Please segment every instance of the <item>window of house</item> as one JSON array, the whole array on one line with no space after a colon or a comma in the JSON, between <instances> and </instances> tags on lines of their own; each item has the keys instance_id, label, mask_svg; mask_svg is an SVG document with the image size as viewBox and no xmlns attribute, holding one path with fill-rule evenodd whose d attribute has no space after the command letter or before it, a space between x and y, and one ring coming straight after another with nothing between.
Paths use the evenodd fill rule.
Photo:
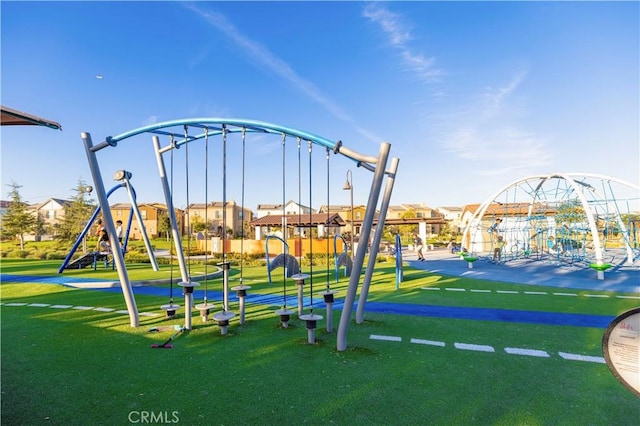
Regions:
<instances>
[{"instance_id":1,"label":"window of house","mask_svg":"<svg viewBox=\"0 0 640 426\"><path fill-rule=\"evenodd\" d=\"M417 212L417 218L423 218L423 213L421 212Z\"/></svg>"},{"instance_id":2,"label":"window of house","mask_svg":"<svg viewBox=\"0 0 640 426\"><path fill-rule=\"evenodd\" d=\"M143 220L147 218L147 212L146 210L142 210L141 212L141 216Z\"/></svg>"},{"instance_id":3,"label":"window of house","mask_svg":"<svg viewBox=\"0 0 640 426\"><path fill-rule=\"evenodd\" d=\"M244 214L243 214L244 212L240 210L239 212L238 210L238 219L242 220L244 218Z\"/></svg>"},{"instance_id":4,"label":"window of house","mask_svg":"<svg viewBox=\"0 0 640 426\"><path fill-rule=\"evenodd\" d=\"M55 210L48 210L46 213L47 220L48 219L55 219Z\"/></svg>"},{"instance_id":5,"label":"window of house","mask_svg":"<svg viewBox=\"0 0 640 426\"><path fill-rule=\"evenodd\" d=\"M360 220L361 218L361 211L360 213L359 211L355 213L355 216L356 220Z\"/></svg>"},{"instance_id":6,"label":"window of house","mask_svg":"<svg viewBox=\"0 0 640 426\"><path fill-rule=\"evenodd\" d=\"M222 216L222 212L220 211L216 211L215 213L215 217L216 219L220 219Z\"/></svg>"}]
</instances>

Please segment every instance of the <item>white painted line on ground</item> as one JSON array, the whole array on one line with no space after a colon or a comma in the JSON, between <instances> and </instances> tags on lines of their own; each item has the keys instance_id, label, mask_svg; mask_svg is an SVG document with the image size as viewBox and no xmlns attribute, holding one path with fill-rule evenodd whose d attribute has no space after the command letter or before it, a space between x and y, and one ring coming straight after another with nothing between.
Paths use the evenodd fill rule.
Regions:
<instances>
[{"instance_id":1,"label":"white painted line on ground","mask_svg":"<svg viewBox=\"0 0 640 426\"><path fill-rule=\"evenodd\" d=\"M445 288L445 290L450 291L464 292L467 290L460 288Z\"/></svg>"},{"instance_id":2,"label":"white painted line on ground","mask_svg":"<svg viewBox=\"0 0 640 426\"><path fill-rule=\"evenodd\" d=\"M576 354L562 352L558 352L558 353L563 359L572 360L591 362L600 363L604 364L606 363L603 357L593 356L588 356Z\"/></svg>"},{"instance_id":3,"label":"white painted line on ground","mask_svg":"<svg viewBox=\"0 0 640 426\"><path fill-rule=\"evenodd\" d=\"M412 343L426 345L445 347L445 342L428 340L419 339L411 338L410 342Z\"/></svg>"},{"instance_id":4,"label":"white painted line on ground","mask_svg":"<svg viewBox=\"0 0 640 426\"><path fill-rule=\"evenodd\" d=\"M72 307L72 305L51 305L50 308L59 309L67 309Z\"/></svg>"},{"instance_id":5,"label":"white painted line on ground","mask_svg":"<svg viewBox=\"0 0 640 426\"><path fill-rule=\"evenodd\" d=\"M626 299L640 299L640 296L625 296L618 295L615 297L619 298Z\"/></svg>"},{"instance_id":6,"label":"white painted line on ground","mask_svg":"<svg viewBox=\"0 0 640 426\"><path fill-rule=\"evenodd\" d=\"M4 305L6 306L23 306L27 305L27 303L17 302L11 302L13 303L8 303Z\"/></svg>"},{"instance_id":7,"label":"white painted line on ground","mask_svg":"<svg viewBox=\"0 0 640 426\"><path fill-rule=\"evenodd\" d=\"M502 294L517 294L520 292L518 291L514 291L502 290L498 290L495 292Z\"/></svg>"},{"instance_id":8,"label":"white painted line on ground","mask_svg":"<svg viewBox=\"0 0 640 426\"><path fill-rule=\"evenodd\" d=\"M586 294L583 296L587 297L600 298L607 298L611 297L609 295L597 294Z\"/></svg>"},{"instance_id":9,"label":"white painted line on ground","mask_svg":"<svg viewBox=\"0 0 640 426\"><path fill-rule=\"evenodd\" d=\"M549 294L547 292L535 291L525 291L524 294L533 295L545 295Z\"/></svg>"},{"instance_id":10,"label":"white painted line on ground","mask_svg":"<svg viewBox=\"0 0 640 426\"><path fill-rule=\"evenodd\" d=\"M577 296L577 294L575 293L553 293L553 295L562 296Z\"/></svg>"},{"instance_id":11,"label":"white painted line on ground","mask_svg":"<svg viewBox=\"0 0 640 426\"><path fill-rule=\"evenodd\" d=\"M114 313L123 314L127 314L129 313L128 310L119 310Z\"/></svg>"},{"instance_id":12,"label":"white painted line on ground","mask_svg":"<svg viewBox=\"0 0 640 426\"><path fill-rule=\"evenodd\" d=\"M402 340L402 338L398 336L393 336L377 335L373 335L373 334L369 336L371 340L375 340L394 341L401 342Z\"/></svg>"},{"instance_id":13,"label":"white painted line on ground","mask_svg":"<svg viewBox=\"0 0 640 426\"><path fill-rule=\"evenodd\" d=\"M454 347L458 349L465 350L477 351L486 352L495 352L495 350L492 346L471 344L461 343L456 342L455 344L454 342Z\"/></svg>"},{"instance_id":14,"label":"white painted line on ground","mask_svg":"<svg viewBox=\"0 0 640 426\"><path fill-rule=\"evenodd\" d=\"M46 307L50 306L50 304L42 303L32 303L26 306L35 307Z\"/></svg>"},{"instance_id":15,"label":"white painted line on ground","mask_svg":"<svg viewBox=\"0 0 640 426\"><path fill-rule=\"evenodd\" d=\"M86 306L75 306L71 309L84 310L90 310L95 309L94 307Z\"/></svg>"},{"instance_id":16,"label":"white painted line on ground","mask_svg":"<svg viewBox=\"0 0 640 426\"><path fill-rule=\"evenodd\" d=\"M480 293L491 293L491 290L477 289L472 289L469 291L473 292Z\"/></svg>"},{"instance_id":17,"label":"white painted line on ground","mask_svg":"<svg viewBox=\"0 0 640 426\"><path fill-rule=\"evenodd\" d=\"M155 313L146 312L142 312L138 315L144 316L148 316L153 317L158 316L161 314Z\"/></svg>"},{"instance_id":18,"label":"white painted line on ground","mask_svg":"<svg viewBox=\"0 0 640 426\"><path fill-rule=\"evenodd\" d=\"M538 357L550 357L550 356L546 351L540 350L520 348L514 348L508 347L504 350L509 354L522 355Z\"/></svg>"},{"instance_id":19,"label":"white painted line on ground","mask_svg":"<svg viewBox=\"0 0 640 426\"><path fill-rule=\"evenodd\" d=\"M421 289L426 290L440 290L440 288L436 287L421 287Z\"/></svg>"},{"instance_id":20,"label":"white painted line on ground","mask_svg":"<svg viewBox=\"0 0 640 426\"><path fill-rule=\"evenodd\" d=\"M106 308L101 307L93 309L100 312L111 312L115 310L116 309L110 308Z\"/></svg>"}]
</instances>

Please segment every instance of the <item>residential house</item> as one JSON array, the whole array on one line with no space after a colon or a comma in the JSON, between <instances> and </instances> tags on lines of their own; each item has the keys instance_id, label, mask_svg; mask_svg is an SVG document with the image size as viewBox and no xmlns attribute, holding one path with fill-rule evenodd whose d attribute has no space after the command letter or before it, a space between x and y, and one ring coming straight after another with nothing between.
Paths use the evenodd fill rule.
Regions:
<instances>
[{"instance_id":1,"label":"residential house","mask_svg":"<svg viewBox=\"0 0 640 426\"><path fill-rule=\"evenodd\" d=\"M209 222L205 228L209 234L218 236L222 235L223 227L225 224L232 237L238 237L244 235L243 226L248 230L248 223L253 220L253 212L249 209L245 208L233 201L226 201L226 209L221 201L215 201L207 204L201 203L193 203L188 206L185 212L189 217L188 221L191 227L197 222L204 223Z\"/></svg>"},{"instance_id":2,"label":"residential house","mask_svg":"<svg viewBox=\"0 0 640 426\"><path fill-rule=\"evenodd\" d=\"M421 203L422 204L405 204L388 206L388 209L385 224L390 225L396 225L415 224L419 227L422 222L425 232L427 238L439 234L447 223L442 213Z\"/></svg>"},{"instance_id":3,"label":"residential house","mask_svg":"<svg viewBox=\"0 0 640 426\"><path fill-rule=\"evenodd\" d=\"M6 213L11 203L11 201L0 200L0 219Z\"/></svg>"},{"instance_id":4,"label":"residential house","mask_svg":"<svg viewBox=\"0 0 640 426\"><path fill-rule=\"evenodd\" d=\"M138 205L143 224L148 237L153 238L166 235L161 235L162 223L168 216L168 209L166 205L159 203L144 203ZM109 206L114 222L121 220L126 233L130 216L133 216L131 222L131 229L128 236L132 240L138 240L142 239L140 225L135 217L130 204L126 203L120 203ZM176 208L175 213L179 231L182 235L184 231L184 212Z\"/></svg>"},{"instance_id":5,"label":"residential house","mask_svg":"<svg viewBox=\"0 0 640 426\"><path fill-rule=\"evenodd\" d=\"M42 221L45 234L38 236L34 234L29 235L25 235L25 240L52 240L55 233L55 228L63 219L65 215L65 207L71 206L72 201L55 198L49 198L43 202L29 206L28 209L29 210Z\"/></svg>"},{"instance_id":6,"label":"residential house","mask_svg":"<svg viewBox=\"0 0 640 426\"><path fill-rule=\"evenodd\" d=\"M462 211L463 209L461 207L447 206L445 207L437 207L436 209L439 213L443 215L444 219L448 222L452 230L457 233L462 233L463 231L461 225Z\"/></svg>"},{"instance_id":7,"label":"residential house","mask_svg":"<svg viewBox=\"0 0 640 426\"><path fill-rule=\"evenodd\" d=\"M262 218L268 216L277 216L282 217L283 213L286 216L308 216L317 212L310 207L298 203L290 199L284 206L281 204L259 204L257 207L256 218ZM293 227L293 234L305 236L305 227ZM261 231L269 233L272 226L268 225ZM280 224L279 228L281 228Z\"/></svg>"},{"instance_id":8,"label":"residential house","mask_svg":"<svg viewBox=\"0 0 640 426\"><path fill-rule=\"evenodd\" d=\"M259 218L270 215L299 215L297 214L307 215L311 213L316 213L316 211L309 207L295 202L290 200L284 205L284 209L282 204L258 204L256 212L256 217Z\"/></svg>"},{"instance_id":9,"label":"residential house","mask_svg":"<svg viewBox=\"0 0 640 426\"><path fill-rule=\"evenodd\" d=\"M355 236L360 234L366 209L366 206L362 205L353 205L353 213L350 205L322 205L319 210L318 214L337 213L344 220L345 226L339 231L343 234L350 232Z\"/></svg>"}]
</instances>

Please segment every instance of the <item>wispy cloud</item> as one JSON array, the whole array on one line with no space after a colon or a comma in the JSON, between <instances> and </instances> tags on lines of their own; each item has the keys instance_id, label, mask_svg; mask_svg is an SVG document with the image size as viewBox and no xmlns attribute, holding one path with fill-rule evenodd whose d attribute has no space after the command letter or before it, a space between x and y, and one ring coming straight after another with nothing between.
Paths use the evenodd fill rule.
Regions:
<instances>
[{"instance_id":1,"label":"wispy cloud","mask_svg":"<svg viewBox=\"0 0 640 426\"><path fill-rule=\"evenodd\" d=\"M517 171L522 174L545 169L552 161L552 156L548 146L548 141L534 132L524 130L519 122L521 112L514 98L528 72L517 72L506 84L496 88L485 90L477 100L468 104L465 110L452 113L449 122L443 126L438 137L443 143L447 150L463 160L487 165L479 168L479 174L487 176L511 175Z\"/></svg>"},{"instance_id":2,"label":"wispy cloud","mask_svg":"<svg viewBox=\"0 0 640 426\"><path fill-rule=\"evenodd\" d=\"M404 20L402 16L392 12L378 3L370 3L365 6L362 15L378 25L387 36L387 40L392 47L398 50L405 66L414 76L420 80L428 82L434 82L444 75L443 70L435 67L435 57L426 57L423 53L412 50L409 44L412 38L409 26Z\"/></svg>"},{"instance_id":3,"label":"wispy cloud","mask_svg":"<svg viewBox=\"0 0 640 426\"><path fill-rule=\"evenodd\" d=\"M301 76L286 62L273 53L266 47L244 35L228 20L226 16L214 11L201 9L195 3L185 5L199 15L214 27L220 31L236 45L242 49L252 60L257 62L262 66L273 72L288 82L310 99L324 108L333 116L353 126L355 131L367 139L376 142L380 141L379 137L357 125L351 116L338 105L324 94L311 82Z\"/></svg>"},{"instance_id":4,"label":"wispy cloud","mask_svg":"<svg viewBox=\"0 0 640 426\"><path fill-rule=\"evenodd\" d=\"M156 115L152 115L143 120L142 125L143 126L148 126L154 124L158 122L158 116Z\"/></svg>"},{"instance_id":5,"label":"wispy cloud","mask_svg":"<svg viewBox=\"0 0 640 426\"><path fill-rule=\"evenodd\" d=\"M493 113L498 112L502 107L504 101L509 99L509 98L519 87L526 77L528 73L527 71L520 71L504 86L497 89L488 88L485 93L486 104Z\"/></svg>"}]
</instances>

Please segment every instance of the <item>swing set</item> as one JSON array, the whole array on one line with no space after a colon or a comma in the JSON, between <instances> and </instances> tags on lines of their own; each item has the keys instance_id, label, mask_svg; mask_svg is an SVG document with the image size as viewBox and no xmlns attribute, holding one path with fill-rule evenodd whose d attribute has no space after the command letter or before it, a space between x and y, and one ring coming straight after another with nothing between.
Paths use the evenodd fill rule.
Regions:
<instances>
[{"instance_id":1,"label":"swing set","mask_svg":"<svg viewBox=\"0 0 640 426\"><path fill-rule=\"evenodd\" d=\"M158 271L158 265L147 234L139 207L137 203L137 196L134 188L130 181L132 173L124 170L119 170L114 174L114 179L120 181L120 183L111 188L106 194L107 198L120 188L126 188L131 205L125 232L124 232L121 248L116 233L109 233L111 248L117 247L124 254L127 250L132 221L135 215L153 270ZM98 206L93 213L59 268L58 273L62 273L66 269L81 269L91 265L95 271L99 261L104 261L107 268L110 264L113 269L115 264L111 253L96 251L91 251L74 260L71 259L80 245L85 239L101 210L101 206ZM86 186L84 191L88 193L93 191L92 186Z\"/></svg>"},{"instance_id":2,"label":"swing set","mask_svg":"<svg viewBox=\"0 0 640 426\"><path fill-rule=\"evenodd\" d=\"M289 127L255 120L210 118L190 118L163 122L139 128L114 136L107 137L101 142L94 144L90 134L85 132L82 136L98 199L109 235L116 235L97 155L100 151L117 147L125 141L143 135L150 134L171 227L171 238L178 264L180 282L185 298L185 322L183 330L191 330L191 311L193 306L193 290L198 284L194 282L186 258L190 258L190 244L191 232L189 232L187 252L183 249L180 231L174 206L173 167L173 153L184 147L185 167L185 191L188 201L189 193L189 146L198 141L205 141L205 181L209 180L208 147L211 138L220 139L222 147L221 175L223 206L227 204L227 138L240 134L242 139L242 202L244 211L245 170L244 165L245 137L249 134L257 135L260 141L267 136L280 136L283 148L283 206L285 190L285 149L287 137L296 138L298 148L298 200L302 198L300 146L302 141L307 141L309 154L308 179L309 206L313 202L312 169L313 147L318 146L325 150L327 161L327 201L329 190L329 158L331 153L355 162L359 168L372 172L373 176L360 235L363 241L369 241L376 210L379 210L369 261L366 270L358 304L358 314L361 316L375 264L378 244L382 235L384 220L389 203L399 160L393 157L389 170L386 169L389 158L390 144L381 142L378 155L364 155L346 147L341 141L336 142L314 134ZM360 279L367 247L362 243L355 254L337 333L337 348L342 351L346 349L349 321ZM286 303L286 279L309 280L309 310L298 317L306 322L310 344L315 341L314 331L317 323L323 317L314 313L314 280L313 261L307 273L303 273L300 264L297 271L292 270L291 276L283 275L285 297L282 309L275 314L282 315L291 315ZM213 315L223 333L236 314L232 311L228 300L230 264L227 258L226 208L223 207L222 262L218 264L222 271L223 302L221 311ZM119 278L132 328L139 326L139 315L121 250L114 250L113 259ZM194 307L200 310L203 321L214 306L207 296L208 284L205 278L204 300ZM326 288L323 293L328 310L334 293L329 286L330 277L329 256L327 256ZM174 314L179 307L174 303L172 270L169 304L161 307L168 313ZM240 264L240 286L233 288L245 292L249 287L244 285L242 276L243 260ZM170 183L164 158L168 153L171 157ZM313 257L312 233L308 232L310 256ZM283 248L287 251L286 226L283 226ZM386 186L380 208L378 204L386 177ZM205 184L205 206L208 202L208 188ZM161 144L161 139L168 138L168 143ZM327 237L327 254L329 250L329 241Z\"/></svg>"}]
</instances>

